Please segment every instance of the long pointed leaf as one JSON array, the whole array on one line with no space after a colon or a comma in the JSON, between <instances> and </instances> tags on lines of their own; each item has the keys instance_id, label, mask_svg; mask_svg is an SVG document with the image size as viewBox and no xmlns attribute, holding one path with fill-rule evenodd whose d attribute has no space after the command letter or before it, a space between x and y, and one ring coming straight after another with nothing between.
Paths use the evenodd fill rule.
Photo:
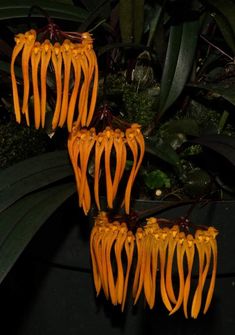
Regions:
<instances>
[{"instance_id":1,"label":"long pointed leaf","mask_svg":"<svg viewBox=\"0 0 235 335\"><path fill-rule=\"evenodd\" d=\"M162 77L161 84L159 114L161 114L163 110L172 82L174 75L176 66L181 43L183 26L181 25L171 26L166 56Z\"/></svg>"},{"instance_id":2,"label":"long pointed leaf","mask_svg":"<svg viewBox=\"0 0 235 335\"><path fill-rule=\"evenodd\" d=\"M9 187L21 179L29 177L29 176L47 169L67 164L70 165L68 156L67 151L63 150L64 151L56 151L40 155L27 159L16 164L6 169L0 171L0 191L5 190L3 189Z\"/></svg>"},{"instance_id":3,"label":"long pointed leaf","mask_svg":"<svg viewBox=\"0 0 235 335\"><path fill-rule=\"evenodd\" d=\"M217 14L213 16L224 38L228 45L231 49L232 50L234 55L235 55L235 32L233 32L232 28L229 23L226 17L218 13Z\"/></svg>"},{"instance_id":4,"label":"long pointed leaf","mask_svg":"<svg viewBox=\"0 0 235 335\"><path fill-rule=\"evenodd\" d=\"M166 143L161 139L154 140L150 138L149 138L145 140L146 149L146 153L147 152L159 158L172 165L176 167L180 167L180 159L176 152L175 151L170 145Z\"/></svg>"},{"instance_id":5,"label":"long pointed leaf","mask_svg":"<svg viewBox=\"0 0 235 335\"><path fill-rule=\"evenodd\" d=\"M38 1L24 0L25 1L18 0L14 0L8 1L4 0L0 2L0 20L3 20L15 18L23 18L27 17L32 6L36 5L35 6L43 8L52 18L63 19L76 22L83 22L88 17L88 12L84 9L80 7L75 6L67 5L60 3L51 2L43 0ZM39 10L35 10L32 14L33 17L44 17L43 13Z\"/></svg>"},{"instance_id":6,"label":"long pointed leaf","mask_svg":"<svg viewBox=\"0 0 235 335\"><path fill-rule=\"evenodd\" d=\"M159 117L161 117L166 110L174 103L181 93L187 81L189 74L191 70L195 53L198 37L199 21L192 21L188 22L185 22L181 25L176 26L172 26L171 29L166 58L161 84L160 98Z\"/></svg>"},{"instance_id":7,"label":"long pointed leaf","mask_svg":"<svg viewBox=\"0 0 235 335\"><path fill-rule=\"evenodd\" d=\"M34 191L49 185L65 178L73 174L72 169L67 159L63 159L64 155L56 153L56 155L48 154L38 157L29 159L17 164L1 172L0 175L1 186L0 193L0 212L4 210L11 205L16 201L27 194ZM59 160L50 160L54 157L55 158L59 158Z\"/></svg>"},{"instance_id":8,"label":"long pointed leaf","mask_svg":"<svg viewBox=\"0 0 235 335\"><path fill-rule=\"evenodd\" d=\"M198 138L192 141L191 142L199 144L208 148L220 154L230 161L235 167L235 137L232 137L224 135L220 135L214 134L216 135L209 135Z\"/></svg>"},{"instance_id":9,"label":"long pointed leaf","mask_svg":"<svg viewBox=\"0 0 235 335\"><path fill-rule=\"evenodd\" d=\"M22 252L39 229L48 219L59 206L74 193L75 190L74 183L68 183L66 184L60 185L28 196L18 202L10 208L0 214L0 230L1 234L0 255L0 284L16 261Z\"/></svg>"},{"instance_id":10,"label":"long pointed leaf","mask_svg":"<svg viewBox=\"0 0 235 335\"><path fill-rule=\"evenodd\" d=\"M235 19L234 21L235 13L235 5L234 1L230 0L206 0L206 2L210 4L215 10L217 12L221 13L226 19L230 25L232 29L234 34L235 34Z\"/></svg>"}]
</instances>

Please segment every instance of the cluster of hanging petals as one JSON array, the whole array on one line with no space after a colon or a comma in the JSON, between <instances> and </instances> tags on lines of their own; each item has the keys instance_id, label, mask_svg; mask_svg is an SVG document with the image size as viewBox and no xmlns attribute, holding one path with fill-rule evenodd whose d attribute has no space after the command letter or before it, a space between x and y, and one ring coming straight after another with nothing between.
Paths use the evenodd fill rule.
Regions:
<instances>
[{"instance_id":1,"label":"cluster of hanging petals","mask_svg":"<svg viewBox=\"0 0 235 335\"><path fill-rule=\"evenodd\" d=\"M119 223L118 221L110 222L109 221L105 212L100 212L95 221L95 224L92 230L90 238L90 251L93 271L94 283L97 295L99 295L102 289L107 300L110 299L113 305L121 305L122 312L124 310L128 287L129 278L132 262L134 250L134 244L135 238L132 231L128 230L126 223ZM123 260L125 257L125 266L123 266ZM114 257L110 257L112 253Z\"/></svg>"},{"instance_id":2,"label":"cluster of hanging petals","mask_svg":"<svg viewBox=\"0 0 235 335\"><path fill-rule=\"evenodd\" d=\"M138 301L141 291L143 291L148 305L152 309L155 303L156 279L159 276L161 298L170 316L182 307L185 317L188 318L189 312L189 299L191 296L191 318L197 318L201 308L204 314L207 312L212 298L215 284L217 264L217 245L216 238L217 232L212 226L205 230L196 230L195 235L190 234L186 234L180 230L179 226L175 225L171 228L166 227L162 228L159 227L155 218L149 218L144 228L138 228L136 234L136 242L138 258L135 273L133 288L133 292L134 304ZM195 257L198 261L198 281L195 289L192 288L191 281L193 271L196 267L195 262ZM206 299L204 305L202 305L203 297L203 291L205 291L205 284L210 267L212 271L209 287L206 293ZM176 293L173 281L173 270L174 266L177 268L179 288Z\"/></svg>"},{"instance_id":3,"label":"cluster of hanging petals","mask_svg":"<svg viewBox=\"0 0 235 335\"><path fill-rule=\"evenodd\" d=\"M103 166L105 172L106 190L107 204L109 208L113 208L113 203L118 191L118 187L123 176L126 164L127 150L131 151L133 163L126 186L123 203L125 207L125 210L128 214L130 210L130 204L131 190L139 168L143 159L145 147L144 138L138 124L132 124L130 128L126 129L125 133L119 129L113 129L107 126L102 132L96 133L95 127L89 129L83 128L79 129L74 126L68 140L68 149L71 161L73 166L79 198L79 204L87 215L90 208L91 200L91 193L88 182L87 173L89 159L93 154L94 160L94 196L97 207L100 211L100 193L99 195L101 169ZM115 166L114 171L112 171L111 166Z\"/></svg>"},{"instance_id":4,"label":"cluster of hanging petals","mask_svg":"<svg viewBox=\"0 0 235 335\"><path fill-rule=\"evenodd\" d=\"M15 40L16 44L13 50L11 64L11 74L14 106L16 121L20 124L22 115L25 115L26 121L28 125L30 124L29 105L29 99L32 94L34 98L34 118L35 128L44 127L45 123L48 91L47 93L47 77L49 70L54 77L56 91L56 95L52 123L52 130L58 126L62 128L66 122L69 133L71 131L74 121L77 126L88 127L92 119L96 103L98 83L98 70L97 59L93 47L92 39L89 33L85 33L81 34L81 42L75 43L66 38L61 44L57 42L53 44L48 39L42 42L36 41L37 35L35 30L31 30L23 34L16 35ZM19 98L19 92L17 80L15 72L15 63L21 52L22 63L23 96ZM73 78L74 84L70 85Z\"/></svg>"},{"instance_id":5,"label":"cluster of hanging petals","mask_svg":"<svg viewBox=\"0 0 235 335\"><path fill-rule=\"evenodd\" d=\"M128 229L126 224L115 221L110 223L105 213L101 211L95 221L90 240L90 250L91 254L95 287L98 296L102 288L107 299L111 299L112 304L122 304L122 311L124 307L131 267L134 272L132 287L133 301L135 305L143 293L150 310L156 305L156 292L159 291L163 303L171 316L182 307L185 317L197 318L201 310L206 313L210 305L214 291L217 266L217 244L216 240L217 230L211 226L205 230L196 230L195 235L183 233L177 224L172 227L159 227L156 218L149 218L146 225L142 228L137 228L135 236ZM192 275L197 268L198 273L196 286L192 286ZM132 264L134 249L136 249L137 260ZM174 283L175 274L178 278L178 288L176 289ZM209 284L205 286L209 271L211 274ZM111 259L112 249L115 253L115 260ZM158 282L160 286L158 291L156 286ZM126 253L126 258L122 256ZM115 275L114 267L117 271Z\"/></svg>"}]
</instances>

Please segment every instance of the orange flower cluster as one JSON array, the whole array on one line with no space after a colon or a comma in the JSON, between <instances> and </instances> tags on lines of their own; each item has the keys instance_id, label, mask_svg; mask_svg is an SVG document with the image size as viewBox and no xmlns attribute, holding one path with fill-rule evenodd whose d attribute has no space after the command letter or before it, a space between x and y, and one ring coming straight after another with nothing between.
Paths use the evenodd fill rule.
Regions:
<instances>
[{"instance_id":1,"label":"orange flower cluster","mask_svg":"<svg viewBox=\"0 0 235 335\"><path fill-rule=\"evenodd\" d=\"M120 224L117 220L111 223L109 222L105 212L101 212L96 219L95 224L90 237L90 251L92 262L94 282L97 295L99 294L102 288L107 299L111 299L112 304L116 305L120 304L123 312L125 306L130 270L131 268L134 250L134 244L135 238L132 232L128 230L127 226L124 222ZM111 258L111 253L114 249L117 274L115 279L113 268L113 261ZM122 263L123 252L125 253L127 262L125 269Z\"/></svg>"},{"instance_id":2,"label":"orange flower cluster","mask_svg":"<svg viewBox=\"0 0 235 335\"><path fill-rule=\"evenodd\" d=\"M203 313L206 313L210 305L214 290L217 266L217 245L216 238L217 232L215 228L210 227L206 230L197 229L194 236L191 234L186 234L180 230L179 226L175 225L171 228L165 227L160 229L156 218L149 218L145 227L138 228L134 236L125 223L120 223L117 221L109 222L106 213L102 212L97 216L90 238L90 247L95 287L98 296L102 288L107 299L111 298L111 302L115 305L120 303L123 311L125 305L129 276L132 264L133 253L135 247L137 250L137 260L134 271L134 279L132 289L134 304L136 304L142 291L150 308L154 308L155 302L157 277L159 277L161 298L170 315L174 313L182 306L186 318L188 318L188 302L192 294L191 315L192 318L197 318L202 306L202 300L203 292L210 267L212 268L212 272L209 287L206 296L205 304L203 308ZM191 280L195 259L198 258L198 281L195 290L192 289ZM179 280L179 288L176 294L173 283L173 268L176 264ZM115 256L115 261L111 262L111 255L114 250ZM122 262L126 259L125 266ZM116 270L116 277L114 274Z\"/></svg>"},{"instance_id":3,"label":"orange flower cluster","mask_svg":"<svg viewBox=\"0 0 235 335\"><path fill-rule=\"evenodd\" d=\"M119 129L114 130L107 126L105 130L96 134L95 128L87 129L86 128L80 129L74 127L68 139L68 149L74 170L79 198L79 204L87 215L90 208L91 202L91 192L88 184L87 173L88 163L93 149L94 151L94 194L96 205L100 211L99 188L99 182L102 157L104 158L104 164L106 184L107 203L109 208L113 208L113 203L117 193L119 184L122 178L126 164L127 148L129 148L132 154L133 162L132 166L126 186L124 197L125 212L129 213L130 209L130 201L131 191L134 181L143 159L145 148L144 139L138 124L132 124L130 128L126 129L125 133ZM112 176L111 166L116 166Z\"/></svg>"},{"instance_id":4,"label":"orange flower cluster","mask_svg":"<svg viewBox=\"0 0 235 335\"><path fill-rule=\"evenodd\" d=\"M97 59L93 47L93 42L89 33L85 33L81 34L81 43L72 43L69 39L65 39L62 44L57 42L53 44L47 39L41 43L36 41L37 35L35 30L31 30L23 34L16 35L15 40L16 44L12 53L11 68L11 73L14 107L17 122L21 123L21 114L25 115L27 124L30 125L29 106L29 98L32 92L34 99L34 116L35 128L44 127L45 123L47 99L47 76L49 69L54 75L54 80L56 84L56 98L52 122L52 130L58 126L62 128L67 120L67 127L69 132L71 131L73 122L78 126L84 127L89 125L93 116L96 101L98 84L98 70ZM15 63L21 52L22 62L23 88L22 106L20 106L20 100L18 90L18 86L15 73ZM92 91L90 96L89 89L92 85ZM70 85L73 78L74 84ZM29 86L32 81L32 88Z\"/></svg>"}]
</instances>

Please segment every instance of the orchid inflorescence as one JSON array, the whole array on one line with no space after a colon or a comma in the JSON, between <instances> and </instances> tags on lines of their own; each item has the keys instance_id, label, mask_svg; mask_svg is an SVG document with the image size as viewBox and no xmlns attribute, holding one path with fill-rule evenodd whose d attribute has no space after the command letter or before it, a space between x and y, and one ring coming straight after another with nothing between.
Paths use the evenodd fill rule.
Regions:
<instances>
[{"instance_id":1,"label":"orchid inflorescence","mask_svg":"<svg viewBox=\"0 0 235 335\"><path fill-rule=\"evenodd\" d=\"M106 212L101 212L100 195L100 179L104 170L107 208L115 209L115 200L126 177L124 191L121 197L125 212L130 219L130 208L131 190L144 157L145 143L140 124L134 123L130 125L116 119L105 104L94 116L98 84L98 66L91 35L87 33L62 32L55 24L49 22L49 26L41 31L42 41L37 40L37 32L33 29L15 37L16 44L13 51L11 63L11 73L14 107L17 123L21 122L22 113L25 117L27 125L30 125L29 97L33 94L34 106L34 122L37 129L45 126L49 86L48 81L49 71L55 82L56 94L51 128L63 127L67 122L68 136L68 150L74 172L80 206L87 215L91 207L93 197L99 211L90 235L90 246L94 283L97 295L103 290L105 297L115 305L119 304L124 311L129 284L132 277L132 294L135 305L143 292L146 302L151 310L156 302L157 283L159 282L162 301L171 316L183 306L184 317L188 318L188 305L191 300L191 317L196 319L203 305L203 293L209 272L212 273L202 313L207 313L212 298L215 284L217 261L216 229L212 227L203 228L197 227L192 235L181 222L165 225L160 224L160 220L153 217L149 218L144 226L130 226L127 222L110 219ZM18 83L15 73L15 65L21 52L21 57L23 84L22 100L19 96ZM93 193L91 193L88 176L89 164L94 159L93 185ZM177 268L178 291L173 287L174 268ZM196 270L198 276L196 288L192 288L192 275ZM127 160L133 161L129 172L125 171ZM49 32L49 39L44 38Z\"/></svg>"},{"instance_id":2,"label":"orchid inflorescence","mask_svg":"<svg viewBox=\"0 0 235 335\"><path fill-rule=\"evenodd\" d=\"M127 148L132 154L133 163L127 182L124 197L125 212L129 214L130 208L130 204L131 190L138 171L144 156L145 147L144 138L140 129L140 125L133 124L123 132L119 128L115 129L107 127L101 132L96 133L96 128L85 129L77 129L75 126L69 136L68 143L68 149L74 170L79 198L79 204L87 215L90 208L91 202L91 194L88 182L87 173L89 159L92 152L94 159L94 196L97 207L100 211L99 185L102 157L104 162L107 202L109 208L113 208L113 203L118 191L118 187L123 176L127 157ZM115 166L114 171L112 176L111 166Z\"/></svg>"},{"instance_id":3,"label":"orchid inflorescence","mask_svg":"<svg viewBox=\"0 0 235 335\"><path fill-rule=\"evenodd\" d=\"M20 33L15 38L16 44L12 53L11 68L11 74L13 94L14 108L17 122L20 123L22 114L25 115L27 125L30 125L29 106L29 100L31 89L34 99L34 121L36 129L45 126L47 103L47 76L49 72L53 74L56 87L56 96L52 121L52 130L58 126L63 127L66 122L69 133L75 121L76 126L88 127L92 119L96 102L98 83L98 68L96 55L93 49L93 41L91 35L87 32L74 35L64 33L62 36L72 37L72 40L65 38L61 43L57 42L53 43L48 38L41 42L37 41L37 32L32 29L24 34ZM22 106L20 106L19 91L15 71L15 63L21 52L22 64L23 87ZM79 41L77 42L72 41L76 37ZM73 79L73 85L71 85L71 79ZM32 81L32 89L30 84Z\"/></svg>"},{"instance_id":4,"label":"orchid inflorescence","mask_svg":"<svg viewBox=\"0 0 235 335\"><path fill-rule=\"evenodd\" d=\"M148 218L145 226L136 228L135 235L125 222L110 221L105 212L100 212L96 218L90 237L90 249L95 287L97 295L103 290L106 298L111 300L114 305L120 304L123 311L125 304L131 269L134 268L134 277L132 285L132 294L135 305L143 291L147 303L151 310L155 304L157 279L159 279L161 298L170 315L174 314L182 305L185 317L188 318L188 305L190 294L192 295L191 318L197 318L202 306L203 292L210 267L212 271L209 287L206 296L203 312L205 314L209 307L213 294L215 283L217 263L217 244L216 240L217 230L212 227L196 230L194 235L183 232L178 224L171 227L160 227L156 218ZM198 261L198 276L196 288L192 289L191 281L196 257ZM179 288L177 294L173 284L173 266L176 265L179 281ZM133 263L133 257L136 248L137 262ZM115 257L110 257L114 253Z\"/></svg>"}]
</instances>

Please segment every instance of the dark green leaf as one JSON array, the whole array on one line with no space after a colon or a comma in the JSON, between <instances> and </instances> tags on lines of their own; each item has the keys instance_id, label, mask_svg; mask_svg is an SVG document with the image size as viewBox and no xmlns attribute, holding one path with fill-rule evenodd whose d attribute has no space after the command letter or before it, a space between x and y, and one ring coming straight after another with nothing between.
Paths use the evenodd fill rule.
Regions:
<instances>
[{"instance_id":1,"label":"dark green leaf","mask_svg":"<svg viewBox=\"0 0 235 335\"><path fill-rule=\"evenodd\" d=\"M228 45L231 49L232 50L234 55L235 55L235 33L232 29L229 23L226 18L222 15L218 13L217 14L213 16L224 38Z\"/></svg>"},{"instance_id":2,"label":"dark green leaf","mask_svg":"<svg viewBox=\"0 0 235 335\"><path fill-rule=\"evenodd\" d=\"M172 149L172 147L164 142L163 141L162 139L156 139L150 138L145 140L146 144L146 152L147 152L161 159L174 166L179 166L180 164L180 159L176 152Z\"/></svg>"},{"instance_id":3,"label":"dark green leaf","mask_svg":"<svg viewBox=\"0 0 235 335\"><path fill-rule=\"evenodd\" d=\"M235 19L234 21L235 15L235 3L231 0L206 0L206 2L210 4L215 11L221 13L228 22L229 23L234 34L235 34Z\"/></svg>"},{"instance_id":4,"label":"dark green leaf","mask_svg":"<svg viewBox=\"0 0 235 335\"><path fill-rule=\"evenodd\" d=\"M133 29L133 34L135 43L140 43L142 38L144 23L144 0L133 0L133 12L134 16Z\"/></svg>"},{"instance_id":5,"label":"dark green leaf","mask_svg":"<svg viewBox=\"0 0 235 335\"><path fill-rule=\"evenodd\" d=\"M201 84L195 84L191 85L190 83L189 87L193 87L202 89L206 90L210 92L210 98L217 98L221 97L228 101L234 105L235 105L235 95L234 84L228 81L221 81L215 84L207 83L205 85Z\"/></svg>"},{"instance_id":6,"label":"dark green leaf","mask_svg":"<svg viewBox=\"0 0 235 335\"><path fill-rule=\"evenodd\" d=\"M0 243L0 283L3 280L14 264L22 252L39 229L48 219L59 206L74 193L75 189L73 182L61 185L33 194L27 196L0 214L0 234L1 238Z\"/></svg>"},{"instance_id":7,"label":"dark green leaf","mask_svg":"<svg viewBox=\"0 0 235 335\"><path fill-rule=\"evenodd\" d=\"M156 32L157 27L159 23L162 12L162 7L157 4L156 3L154 9L150 7L149 10L150 12L151 10L151 16L153 12L153 17L152 15L151 18L151 20L149 24L149 34L148 39L147 46L150 47L154 36Z\"/></svg>"},{"instance_id":8,"label":"dark green leaf","mask_svg":"<svg viewBox=\"0 0 235 335\"><path fill-rule=\"evenodd\" d=\"M19 199L29 193L49 185L65 178L73 174L69 161L65 152L55 152L28 159L0 172L0 212L7 208Z\"/></svg>"},{"instance_id":9,"label":"dark green leaf","mask_svg":"<svg viewBox=\"0 0 235 335\"><path fill-rule=\"evenodd\" d=\"M198 138L190 142L199 144L208 148L218 153L223 156L227 159L235 166L235 137L226 136L226 135L215 134L213 135L209 135L201 137Z\"/></svg>"},{"instance_id":10,"label":"dark green leaf","mask_svg":"<svg viewBox=\"0 0 235 335\"><path fill-rule=\"evenodd\" d=\"M163 74L161 82L160 101L159 113L158 117L161 117L166 110L174 103L181 93L186 83L192 67L194 56L198 38L199 21L192 21L190 22L185 22L181 25L173 26L171 28L167 51Z\"/></svg>"},{"instance_id":11,"label":"dark green leaf","mask_svg":"<svg viewBox=\"0 0 235 335\"><path fill-rule=\"evenodd\" d=\"M15 18L26 18L29 14L30 9L34 6L40 7L43 9L53 18L68 20L76 22L81 22L85 21L89 13L81 7L73 6L55 2L42 0L38 1L26 0L22 1L18 0L7 1L5 0L0 2L0 20L3 20ZM32 13L32 17L45 17L41 11L35 9Z\"/></svg>"},{"instance_id":12,"label":"dark green leaf","mask_svg":"<svg viewBox=\"0 0 235 335\"><path fill-rule=\"evenodd\" d=\"M123 44L124 43L132 43L133 31L134 20L133 15L133 4L132 0L120 0L119 3L119 21L121 36Z\"/></svg>"},{"instance_id":13,"label":"dark green leaf","mask_svg":"<svg viewBox=\"0 0 235 335\"><path fill-rule=\"evenodd\" d=\"M159 114L163 113L164 109L164 106L168 96L173 79L175 71L177 65L177 61L181 43L182 31L183 27L182 25L178 25L176 26L172 26L170 30L170 34L169 38L168 45L165 62L162 75L161 84Z\"/></svg>"},{"instance_id":14,"label":"dark green leaf","mask_svg":"<svg viewBox=\"0 0 235 335\"><path fill-rule=\"evenodd\" d=\"M110 0L99 0L101 1L96 1L94 7L93 5L92 10L89 14L86 19L79 27L79 31L84 31L88 30L88 28L97 18L101 19L106 18L109 16L110 12ZM93 27L92 27L93 29L95 28Z\"/></svg>"}]
</instances>

